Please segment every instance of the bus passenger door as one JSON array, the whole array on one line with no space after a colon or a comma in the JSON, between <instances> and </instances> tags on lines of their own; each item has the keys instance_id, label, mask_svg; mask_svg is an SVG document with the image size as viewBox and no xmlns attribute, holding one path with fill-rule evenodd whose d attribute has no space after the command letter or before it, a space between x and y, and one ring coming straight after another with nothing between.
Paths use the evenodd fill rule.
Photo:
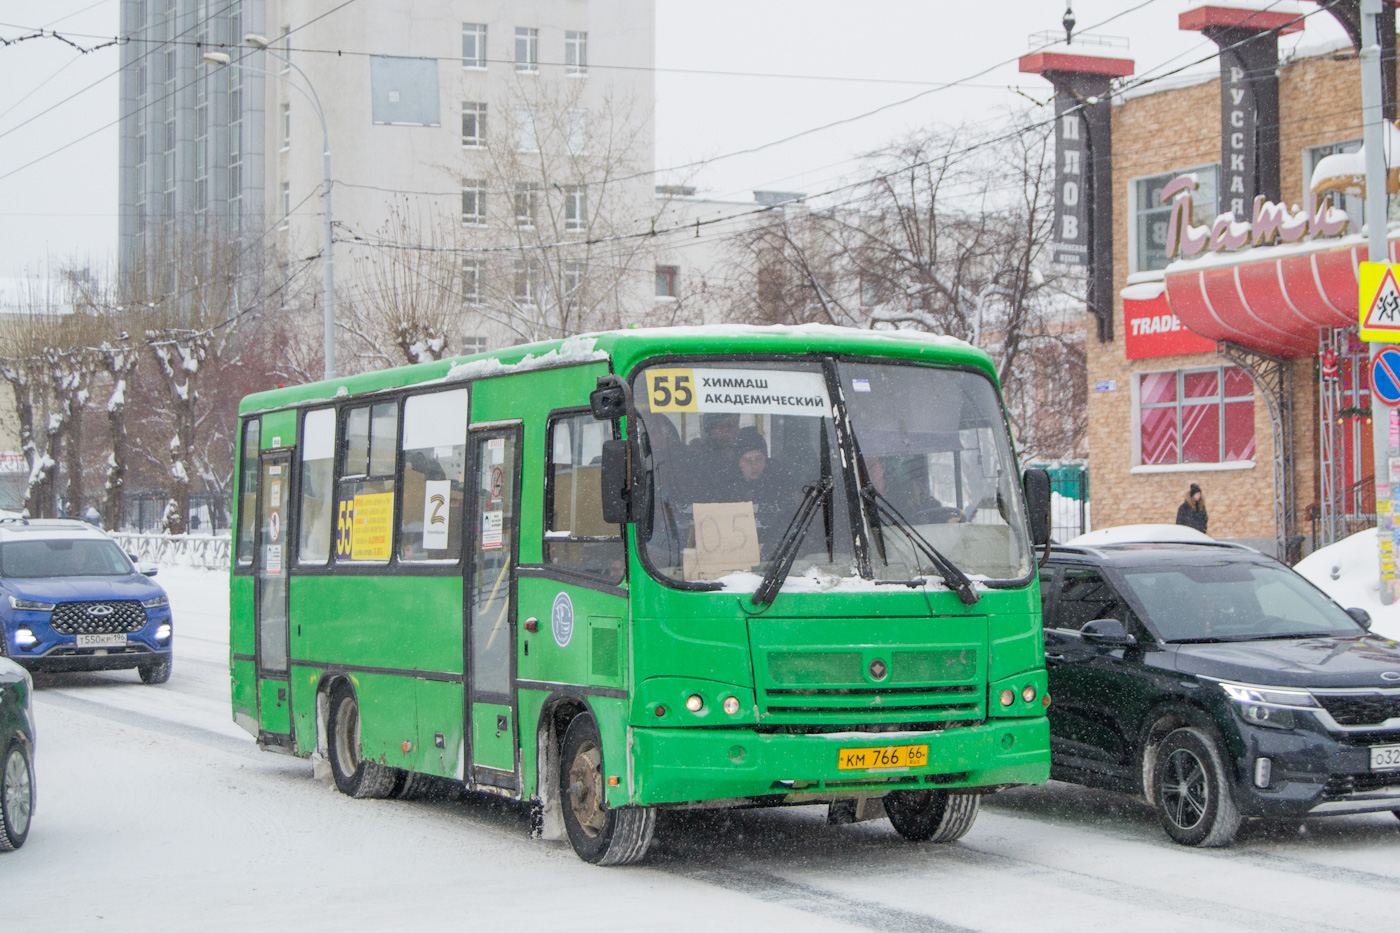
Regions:
<instances>
[{"instance_id":1,"label":"bus passenger door","mask_svg":"<svg viewBox=\"0 0 1400 933\"><path fill-rule=\"evenodd\" d=\"M518 560L520 427L473 432L470 442L474 467L474 505L467 514L474 526L464 538L471 542L471 563L466 585L467 707L466 714L473 782L518 790L516 699L514 690L516 646L515 571Z\"/></svg>"},{"instance_id":2,"label":"bus passenger door","mask_svg":"<svg viewBox=\"0 0 1400 933\"><path fill-rule=\"evenodd\" d=\"M261 743L290 746L291 734L288 671L289 642L287 573L289 528L287 523L291 466L290 452L283 451L264 455L261 464L261 486L256 560L255 633L256 638L259 730Z\"/></svg>"}]
</instances>

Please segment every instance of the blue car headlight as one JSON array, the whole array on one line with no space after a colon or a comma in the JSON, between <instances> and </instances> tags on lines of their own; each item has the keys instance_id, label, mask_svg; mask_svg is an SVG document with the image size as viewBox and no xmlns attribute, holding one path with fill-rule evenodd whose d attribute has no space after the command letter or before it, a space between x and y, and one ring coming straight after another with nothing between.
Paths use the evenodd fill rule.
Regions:
<instances>
[{"instance_id":1,"label":"blue car headlight","mask_svg":"<svg viewBox=\"0 0 1400 933\"><path fill-rule=\"evenodd\" d=\"M9 603L12 609L31 611L51 611L55 609L55 604L51 603L33 600L23 599L11 595L9 598Z\"/></svg>"},{"instance_id":2,"label":"blue car headlight","mask_svg":"<svg viewBox=\"0 0 1400 933\"><path fill-rule=\"evenodd\" d=\"M148 609L169 606L169 601L168 596L163 595L141 601L141 607Z\"/></svg>"}]
</instances>

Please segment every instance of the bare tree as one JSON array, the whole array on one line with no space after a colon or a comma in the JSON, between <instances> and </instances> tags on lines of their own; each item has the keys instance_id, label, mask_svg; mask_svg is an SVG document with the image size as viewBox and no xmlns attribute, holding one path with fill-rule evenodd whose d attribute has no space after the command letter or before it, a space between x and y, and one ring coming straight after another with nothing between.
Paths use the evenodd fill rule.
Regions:
<instances>
[{"instance_id":1,"label":"bare tree","mask_svg":"<svg viewBox=\"0 0 1400 933\"><path fill-rule=\"evenodd\" d=\"M1082 278L1049 262L1053 149L1049 131L1032 130L1006 138L980 139L967 130L935 129L878 150L866 159L871 179L847 194L843 203L817 211L796 203L775 209L733 241L737 278L748 286L739 290L732 308L735 318L773 323L822 322L880 328L908 328L956 336L988 351L994 358L1022 448L1039 455L1072 456L1082 448L1083 418L1056 404L1051 415L1043 402L1079 399L1084 378L1081 315Z\"/></svg>"},{"instance_id":2,"label":"bare tree","mask_svg":"<svg viewBox=\"0 0 1400 933\"><path fill-rule=\"evenodd\" d=\"M151 238L143 266L119 284L120 303L149 365L150 381L158 386L162 404L155 428L163 425L169 439L163 446L143 437L133 446L151 460L166 463L168 500L162 523L170 534L186 533L192 485L197 478L206 489L226 488L231 467L232 430L220 420L210 417L211 405L201 394L206 385L219 385L220 377L238 366L236 334L263 309L281 307L286 278L273 274L259 244L230 241L211 235L177 235Z\"/></svg>"},{"instance_id":3,"label":"bare tree","mask_svg":"<svg viewBox=\"0 0 1400 933\"><path fill-rule=\"evenodd\" d=\"M388 219L377 232L378 241L410 246L414 248L357 252L354 259L360 281L359 291L342 308L337 326L353 341L356 355L365 369L419 363L443 358L451 352L453 331L462 313L462 299L452 287L457 277L451 219L431 204L417 210L406 198L392 202Z\"/></svg>"}]
</instances>

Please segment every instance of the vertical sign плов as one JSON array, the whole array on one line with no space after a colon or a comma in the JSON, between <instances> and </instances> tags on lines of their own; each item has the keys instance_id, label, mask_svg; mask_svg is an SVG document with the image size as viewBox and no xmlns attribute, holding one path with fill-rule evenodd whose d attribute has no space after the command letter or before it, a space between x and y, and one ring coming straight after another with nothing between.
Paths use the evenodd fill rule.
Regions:
<instances>
[{"instance_id":1,"label":"vertical sign \u043f\u043b\u043e\u0432","mask_svg":"<svg viewBox=\"0 0 1400 933\"><path fill-rule=\"evenodd\" d=\"M1055 219L1052 261L1071 265L1086 266L1089 262L1089 185L1087 140L1088 136L1082 103L1073 94L1061 92L1056 95L1055 149L1056 155Z\"/></svg>"}]
</instances>

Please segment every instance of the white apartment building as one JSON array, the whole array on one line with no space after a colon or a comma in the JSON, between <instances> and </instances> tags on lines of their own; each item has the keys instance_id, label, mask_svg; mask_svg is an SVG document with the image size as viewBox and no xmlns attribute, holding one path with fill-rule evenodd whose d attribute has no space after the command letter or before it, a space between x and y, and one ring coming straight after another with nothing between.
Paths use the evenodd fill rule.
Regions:
<instances>
[{"instance_id":1,"label":"white apartment building","mask_svg":"<svg viewBox=\"0 0 1400 933\"><path fill-rule=\"evenodd\" d=\"M122 0L123 65L122 83L120 263L129 269L147 249L152 232L217 231L221 236L274 243L289 269L320 254L323 241L323 137L330 156L337 304L372 302L383 292L384 270L405 270L462 303L461 351L547 336L594 313L600 325L648 310L653 270L619 235L647 227L652 220L654 0L379 0L339 6L329 0ZM417 246L442 255L441 263L409 262ZM229 55L228 65L205 63L210 51ZM267 49L249 47L247 34L266 38ZM572 245L591 238L608 241L593 248Z\"/></svg>"}]
</instances>

